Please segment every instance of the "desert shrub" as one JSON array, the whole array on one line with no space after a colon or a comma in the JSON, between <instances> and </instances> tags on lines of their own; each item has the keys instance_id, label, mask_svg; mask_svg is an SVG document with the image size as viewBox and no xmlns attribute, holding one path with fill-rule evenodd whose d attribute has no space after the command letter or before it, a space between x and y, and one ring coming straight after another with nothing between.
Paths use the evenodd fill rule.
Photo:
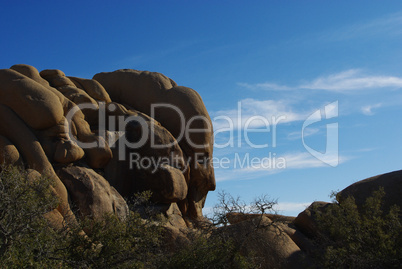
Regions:
<instances>
[{"instance_id":1,"label":"desert shrub","mask_svg":"<svg viewBox=\"0 0 402 269\"><path fill-rule=\"evenodd\" d=\"M2 166L0 174L0 263L4 268L33 267L42 267L46 264L50 265L57 265L57 261L47 260L48 253L53 251L55 246L54 240L58 235L54 230L50 229L48 223L43 215L52 209L56 208L58 204L58 200L55 196L51 194L50 187L52 183L49 179L45 178L38 179L33 177L28 176L29 172L20 168L8 166Z\"/></svg>"},{"instance_id":2,"label":"desert shrub","mask_svg":"<svg viewBox=\"0 0 402 269\"><path fill-rule=\"evenodd\" d=\"M111 213L98 220L86 218L77 221L75 225L70 224L62 230L56 230L50 226L44 215L58 206L58 199L51 192L52 181L44 177L29 177L29 171L14 167L2 167L0 174L0 262L1 268L257 268L251 258L240 255L239 248L229 236L211 236L212 227L207 225L202 229L189 234L189 243L183 245L175 251L169 250L164 246L163 227L163 220L154 217L144 218L144 214L154 213L144 206L150 197L150 193L144 193L130 202L130 212L127 219L121 220ZM222 195L220 217L224 215L225 210L235 211L235 200L227 195ZM256 199L255 208L247 206L243 208L245 212L251 208L253 213L259 207L263 212L272 207L271 203L266 204L264 199ZM218 226L223 224L219 221Z\"/></svg>"},{"instance_id":3,"label":"desert shrub","mask_svg":"<svg viewBox=\"0 0 402 269\"><path fill-rule=\"evenodd\" d=\"M373 192L372 196L366 200L365 204L359 209L353 197L349 197L341 202L334 201L334 203L323 212L317 211L317 219L318 227L321 232L319 236L315 242L322 247L323 251L318 251L315 257L319 267L330 268L400 268L402 264L402 227L399 216L399 208L394 206L387 213L381 210L382 202L385 192L381 187L378 191Z\"/></svg>"},{"instance_id":4,"label":"desert shrub","mask_svg":"<svg viewBox=\"0 0 402 269\"><path fill-rule=\"evenodd\" d=\"M166 263L162 264L160 268L172 268L170 269L179 268L187 269L200 268L208 268L212 269L217 268L255 268L252 263L249 262L248 259L240 255L233 241L220 237L209 237L205 234L197 234L192 237L189 245L184 246L167 259Z\"/></svg>"},{"instance_id":5,"label":"desert shrub","mask_svg":"<svg viewBox=\"0 0 402 269\"><path fill-rule=\"evenodd\" d=\"M28 171L15 167L2 167L0 174L0 263L2 268L131 268L152 268L158 264L160 254L159 247L161 235L161 227L150 220L144 220L136 213L131 211L126 220L121 220L113 215L106 215L100 220L96 221L88 218L80 221L75 225L71 225L61 230L56 230L50 227L48 222L43 215L58 206L58 200L51 192L51 181L43 177L33 179L28 176ZM84 230L87 235L83 235Z\"/></svg>"}]
</instances>

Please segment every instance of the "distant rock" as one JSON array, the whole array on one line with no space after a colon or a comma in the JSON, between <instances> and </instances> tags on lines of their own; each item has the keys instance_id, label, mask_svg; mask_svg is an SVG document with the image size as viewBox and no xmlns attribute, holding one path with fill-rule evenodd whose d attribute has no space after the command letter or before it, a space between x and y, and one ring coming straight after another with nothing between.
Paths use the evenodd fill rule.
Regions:
<instances>
[{"instance_id":1,"label":"distant rock","mask_svg":"<svg viewBox=\"0 0 402 269\"><path fill-rule=\"evenodd\" d=\"M224 236L233 239L236 246L243 255L251 257L259 264L261 264L261 268L300 268L304 259L304 255L300 248L297 245L280 226L270 220L269 218L262 216L263 217L254 218L243 221L232 225L219 228L214 232L212 236Z\"/></svg>"},{"instance_id":2,"label":"distant rock","mask_svg":"<svg viewBox=\"0 0 402 269\"><path fill-rule=\"evenodd\" d=\"M396 205L402 210L402 170L398 170L400 171L396 171L372 177L359 181L349 186L338 193L336 198L339 202L345 199L350 196L353 196L359 209L363 205L368 197L372 196L374 191L378 191L380 187L384 188L385 194L383 198L383 205L382 209L384 213L388 213L391 206Z\"/></svg>"},{"instance_id":3,"label":"distant rock","mask_svg":"<svg viewBox=\"0 0 402 269\"><path fill-rule=\"evenodd\" d=\"M309 237L314 237L316 236L318 232L317 221L316 216L317 212L324 211L331 205L331 203L319 201L317 201L312 203L309 207L300 213L299 214L295 219L293 223L300 231Z\"/></svg>"}]
</instances>

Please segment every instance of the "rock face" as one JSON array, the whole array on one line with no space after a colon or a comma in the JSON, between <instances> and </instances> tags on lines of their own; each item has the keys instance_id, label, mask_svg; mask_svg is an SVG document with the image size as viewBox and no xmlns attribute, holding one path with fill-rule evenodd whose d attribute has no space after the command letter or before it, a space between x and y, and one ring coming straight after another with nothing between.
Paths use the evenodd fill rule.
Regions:
<instances>
[{"instance_id":1,"label":"rock face","mask_svg":"<svg viewBox=\"0 0 402 269\"><path fill-rule=\"evenodd\" d=\"M331 205L331 203L330 203L318 201L317 202L313 202L310 206L298 215L294 221L295 226L303 233L308 236L312 237L316 236L317 232L316 214L318 211L322 211L326 210L327 207Z\"/></svg>"},{"instance_id":2,"label":"rock face","mask_svg":"<svg viewBox=\"0 0 402 269\"><path fill-rule=\"evenodd\" d=\"M202 209L208 191L215 189L214 171L211 164L213 143L212 124L201 98L193 89L179 86L172 80L161 74L134 70L119 70L114 72L97 74L91 79L68 77L60 70L39 70L29 65L18 64L0 71L0 162L13 165L24 165L55 181L54 192L62 201L56 211L50 211L47 217L56 228L62 226L68 216L74 222L74 215L70 208L70 202L80 209L77 217L88 216L98 218L105 213L113 213L122 218L127 214L127 205L123 198L132 196L138 192L149 190L153 192L152 199L163 208L171 208L163 214L171 216L173 222L182 227L202 216Z\"/></svg>"},{"instance_id":3,"label":"rock face","mask_svg":"<svg viewBox=\"0 0 402 269\"><path fill-rule=\"evenodd\" d=\"M78 213L82 216L88 216L97 219L101 218L104 214L111 213L117 215L120 219L124 219L128 213L128 207L125 200L123 198L104 178L93 170L86 167L69 165L65 167L61 167L56 170L58 175L70 194L72 202L78 209Z\"/></svg>"},{"instance_id":4,"label":"rock face","mask_svg":"<svg viewBox=\"0 0 402 269\"><path fill-rule=\"evenodd\" d=\"M121 103L152 117L168 130L178 142L188 164L189 164L190 176L188 184L188 195L179 205L183 213L191 218L196 218L202 216L202 210L208 191L215 189L215 181L213 167L211 163L212 159L213 143L213 136L211 120L201 98L197 92L189 88L178 86L174 81L159 73L127 69L112 72L100 73L95 75L93 79L101 83L109 94L112 100L116 102ZM190 129L197 130L205 130L201 132L189 132Z\"/></svg>"}]
</instances>

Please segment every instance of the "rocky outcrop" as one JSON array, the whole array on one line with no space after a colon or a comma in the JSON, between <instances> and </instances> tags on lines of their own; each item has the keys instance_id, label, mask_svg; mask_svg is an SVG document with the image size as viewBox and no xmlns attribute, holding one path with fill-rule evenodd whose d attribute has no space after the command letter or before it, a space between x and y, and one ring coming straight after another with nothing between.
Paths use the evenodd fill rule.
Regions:
<instances>
[{"instance_id":1,"label":"rocky outcrop","mask_svg":"<svg viewBox=\"0 0 402 269\"><path fill-rule=\"evenodd\" d=\"M179 86L172 80L161 74L134 70L119 70L115 72L98 74L91 79L66 76L61 70L52 69L39 71L32 66L19 64L0 71L0 163L26 166L54 180L54 193L61 201L57 211L50 211L48 217L55 226L62 226L68 216L74 219L71 204L79 209L77 217L90 216L97 218L106 213L113 213L122 218L127 214L127 205L124 199L146 190L152 190L152 200L163 208L170 208L163 213L169 217L170 227L191 225L192 221L202 217L202 209L207 193L215 188L214 172L211 163L213 142L211 121L200 96L192 89ZM133 166L133 155L138 162ZM159 108L152 112L153 105Z\"/></svg>"},{"instance_id":2,"label":"rocky outcrop","mask_svg":"<svg viewBox=\"0 0 402 269\"><path fill-rule=\"evenodd\" d=\"M388 213L392 205L398 205L402 210L402 170L398 170L400 171L396 171L372 177L359 181L349 186L338 193L336 198L339 202L345 199L351 195L355 200L356 204L360 209L368 197L372 196L374 191L378 191L380 187L384 189L385 193L383 199L383 203L382 208L383 212Z\"/></svg>"}]
</instances>

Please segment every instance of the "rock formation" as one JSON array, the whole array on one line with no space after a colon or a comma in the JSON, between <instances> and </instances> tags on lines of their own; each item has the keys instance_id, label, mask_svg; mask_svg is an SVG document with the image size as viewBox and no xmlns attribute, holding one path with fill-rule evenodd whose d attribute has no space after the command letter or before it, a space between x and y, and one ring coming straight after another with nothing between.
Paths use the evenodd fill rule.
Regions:
<instances>
[{"instance_id":1,"label":"rock formation","mask_svg":"<svg viewBox=\"0 0 402 269\"><path fill-rule=\"evenodd\" d=\"M163 208L171 208L163 213L173 216L171 222L185 227L202 216L202 209L207 193L215 188L214 172L211 163L213 141L211 121L200 96L192 89L179 86L172 80L159 73L131 70L119 70L114 72L96 74L93 79L69 77L59 70L44 70L40 72L32 66L19 64L0 71L0 162L7 164L25 166L53 179L55 183L53 191L61 200L59 208L47 217L57 226L66 221L67 216L74 221L72 206L77 210L76 217L88 216L98 218L105 213L114 213L123 219L128 209L124 199L146 190L152 190L152 200ZM153 106L159 107L153 111Z\"/></svg>"}]
</instances>

